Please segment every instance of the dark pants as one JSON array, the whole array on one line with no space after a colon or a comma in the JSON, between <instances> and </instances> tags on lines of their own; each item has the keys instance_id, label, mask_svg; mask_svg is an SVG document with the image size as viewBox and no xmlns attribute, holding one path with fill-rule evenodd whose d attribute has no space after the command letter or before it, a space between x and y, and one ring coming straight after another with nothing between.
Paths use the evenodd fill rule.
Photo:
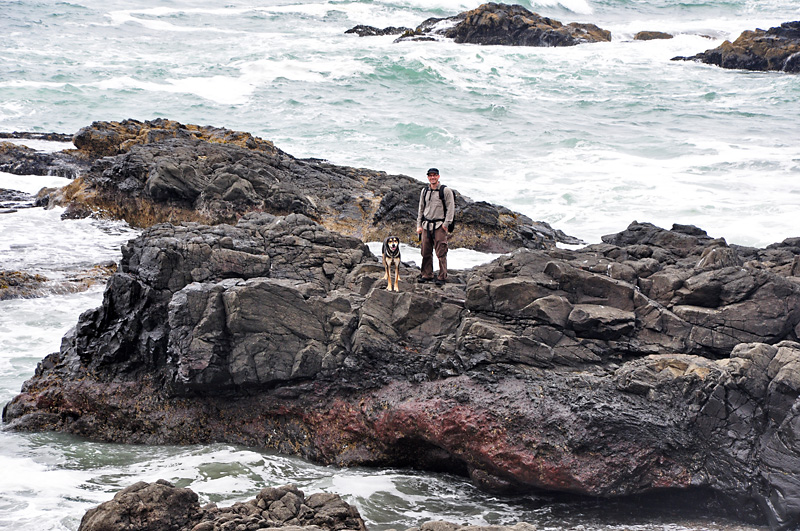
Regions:
<instances>
[{"instance_id":1,"label":"dark pants","mask_svg":"<svg viewBox=\"0 0 800 531\"><path fill-rule=\"evenodd\" d=\"M430 233L426 230L422 231L421 246L422 260L421 273L422 277L429 279L433 277L433 261L432 254L434 250L438 259L439 265L439 269L438 278L443 281L447 279L447 268L448 234L443 226L433 231L433 241L431 241Z\"/></svg>"}]
</instances>

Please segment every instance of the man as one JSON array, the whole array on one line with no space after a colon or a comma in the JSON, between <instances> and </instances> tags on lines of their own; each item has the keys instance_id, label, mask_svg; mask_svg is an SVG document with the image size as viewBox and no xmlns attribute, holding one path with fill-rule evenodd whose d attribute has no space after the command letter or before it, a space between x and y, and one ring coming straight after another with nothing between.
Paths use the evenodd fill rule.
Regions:
<instances>
[{"instance_id":1,"label":"man","mask_svg":"<svg viewBox=\"0 0 800 531\"><path fill-rule=\"evenodd\" d=\"M421 249L422 259L421 274L417 282L427 282L434 281L438 285L445 284L447 276L448 229L451 225L455 212L455 202L453 190L439 183L440 176L438 168L430 168L427 173L429 186L421 190L417 221L417 233L421 235ZM439 264L438 276L434 279L432 251L435 251Z\"/></svg>"}]
</instances>

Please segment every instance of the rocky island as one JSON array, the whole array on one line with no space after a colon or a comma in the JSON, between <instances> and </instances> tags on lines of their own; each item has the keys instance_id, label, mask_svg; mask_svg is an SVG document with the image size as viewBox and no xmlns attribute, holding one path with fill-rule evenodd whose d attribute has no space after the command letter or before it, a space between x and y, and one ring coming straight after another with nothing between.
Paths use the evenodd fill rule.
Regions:
<instances>
[{"instance_id":1,"label":"rocky island","mask_svg":"<svg viewBox=\"0 0 800 531\"><path fill-rule=\"evenodd\" d=\"M800 73L800 21L784 23L768 30L759 29L744 31L734 42L726 41L718 47L689 57L676 57L672 60L692 60L714 65L729 69L738 69L762 71L782 71L788 73Z\"/></svg>"}]
</instances>

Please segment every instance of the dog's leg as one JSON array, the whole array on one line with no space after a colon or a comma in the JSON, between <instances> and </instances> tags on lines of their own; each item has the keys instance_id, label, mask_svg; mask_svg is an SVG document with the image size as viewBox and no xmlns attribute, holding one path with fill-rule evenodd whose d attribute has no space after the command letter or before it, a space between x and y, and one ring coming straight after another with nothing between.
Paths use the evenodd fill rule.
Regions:
<instances>
[{"instance_id":1,"label":"dog's leg","mask_svg":"<svg viewBox=\"0 0 800 531\"><path fill-rule=\"evenodd\" d=\"M395 271L394 286L394 290L395 292L399 292L398 281L399 283L399 271L400 263L399 258L395 263Z\"/></svg>"},{"instance_id":2,"label":"dog's leg","mask_svg":"<svg viewBox=\"0 0 800 531\"><path fill-rule=\"evenodd\" d=\"M386 291L391 291L391 262L388 260L384 259L385 274L384 277L387 281Z\"/></svg>"}]
</instances>

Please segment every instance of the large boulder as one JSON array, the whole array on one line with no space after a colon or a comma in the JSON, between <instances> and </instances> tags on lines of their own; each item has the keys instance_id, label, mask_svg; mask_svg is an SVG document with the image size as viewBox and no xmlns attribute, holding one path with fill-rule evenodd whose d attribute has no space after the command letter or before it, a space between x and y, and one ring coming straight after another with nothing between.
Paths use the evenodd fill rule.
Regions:
<instances>
[{"instance_id":1,"label":"large boulder","mask_svg":"<svg viewBox=\"0 0 800 531\"><path fill-rule=\"evenodd\" d=\"M297 454L322 463L342 465L409 466L466 475L483 488L516 493L539 489L609 497L661 491L712 492L740 517L781 526L800 524L800 450L792 443L798 411L800 352L800 279L797 275L800 238L793 238L764 249L731 246L695 227L676 225L670 230L638 222L598 244L575 251L522 249L469 271L456 271L443 288L407 282L414 269L402 265L400 293L386 291L382 268L359 239L333 233L302 215L249 214L235 225L154 225L125 247L120 269L109 281L102 307L86 312L65 337L60 351L45 358L20 393L3 410L9 429L65 431L103 440L155 443L202 443L223 441Z\"/></svg>"},{"instance_id":2,"label":"large boulder","mask_svg":"<svg viewBox=\"0 0 800 531\"><path fill-rule=\"evenodd\" d=\"M414 30L407 32L397 40L430 40L435 36L447 37L458 43L468 43L488 45L529 46L549 47L558 46L570 46L590 42L610 42L611 33L592 24L575 23L563 24L557 20L541 16L519 5L492 3L485 3L475 9L448 18L432 18L425 21Z\"/></svg>"},{"instance_id":3,"label":"large boulder","mask_svg":"<svg viewBox=\"0 0 800 531\"><path fill-rule=\"evenodd\" d=\"M760 29L744 31L737 39L732 42L726 40L718 47L690 57L676 57L672 60L692 60L719 66L723 68L765 71L772 70L794 73L800 73L800 21L782 23L780 27L774 27L767 30Z\"/></svg>"}]
</instances>

